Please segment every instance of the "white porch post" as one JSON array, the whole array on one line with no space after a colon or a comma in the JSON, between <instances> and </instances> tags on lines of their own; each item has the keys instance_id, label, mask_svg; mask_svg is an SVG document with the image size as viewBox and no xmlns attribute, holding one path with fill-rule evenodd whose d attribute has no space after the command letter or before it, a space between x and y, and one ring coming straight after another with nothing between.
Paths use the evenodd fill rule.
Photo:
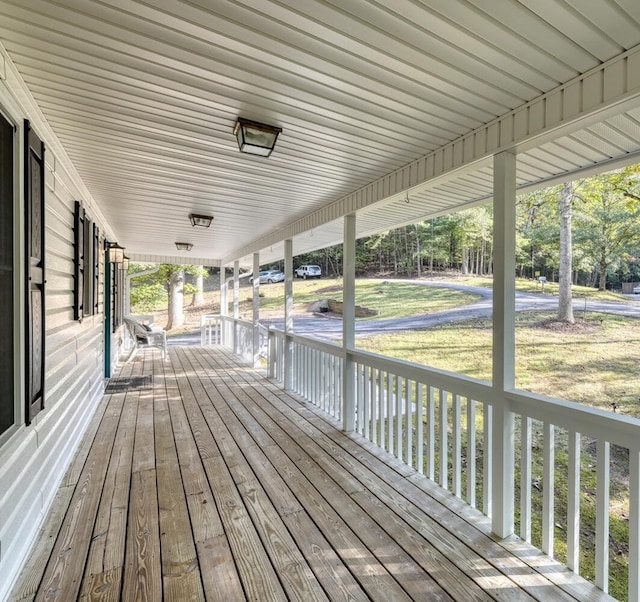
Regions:
<instances>
[{"instance_id":1,"label":"white porch post","mask_svg":"<svg viewBox=\"0 0 640 602\"><path fill-rule=\"evenodd\" d=\"M492 469L492 531L501 538L513 534L514 520L514 417L505 398L505 391L513 388L515 383L515 228L516 158L512 152L503 152L494 156L494 283L493 306L493 377L492 384L494 389Z\"/></svg>"},{"instance_id":2,"label":"white porch post","mask_svg":"<svg viewBox=\"0 0 640 602\"><path fill-rule=\"evenodd\" d=\"M221 265L220 270L220 313L223 317L228 315L228 289L226 281L226 267Z\"/></svg>"},{"instance_id":3,"label":"white porch post","mask_svg":"<svg viewBox=\"0 0 640 602\"><path fill-rule=\"evenodd\" d=\"M355 248L356 214L351 214L344 217L343 268L343 348L345 352L342 391L342 415L343 429L347 432L353 431L355 427L355 364L350 353L354 348L355 344Z\"/></svg>"},{"instance_id":4,"label":"white porch post","mask_svg":"<svg viewBox=\"0 0 640 602\"><path fill-rule=\"evenodd\" d=\"M629 473L630 477L629 492L629 498L630 502L629 511L629 568L635 567L635 569L629 571L629 583L628 598L629 602L640 602L640 579L639 572L637 567L640 566L640 448L636 448L629 449Z\"/></svg>"},{"instance_id":5,"label":"white porch post","mask_svg":"<svg viewBox=\"0 0 640 602\"><path fill-rule=\"evenodd\" d=\"M293 333L294 326L293 325L293 242L291 238L284 241L284 261L285 283L284 290L285 300L285 338L284 361L284 384L285 390L291 390L293 387L293 343L290 339L289 335Z\"/></svg>"},{"instance_id":6,"label":"white porch post","mask_svg":"<svg viewBox=\"0 0 640 602\"><path fill-rule=\"evenodd\" d=\"M239 260L234 260L233 286L233 317L234 321L233 326L233 353L238 354L238 328L237 321L239 317Z\"/></svg>"},{"instance_id":7,"label":"white porch post","mask_svg":"<svg viewBox=\"0 0 640 602\"><path fill-rule=\"evenodd\" d=\"M253 348L253 366L257 365L259 358L259 343L260 335L259 330L260 308L259 285L260 257L259 253L255 252L253 255L253 304L252 308L253 338L252 344Z\"/></svg>"}]
</instances>

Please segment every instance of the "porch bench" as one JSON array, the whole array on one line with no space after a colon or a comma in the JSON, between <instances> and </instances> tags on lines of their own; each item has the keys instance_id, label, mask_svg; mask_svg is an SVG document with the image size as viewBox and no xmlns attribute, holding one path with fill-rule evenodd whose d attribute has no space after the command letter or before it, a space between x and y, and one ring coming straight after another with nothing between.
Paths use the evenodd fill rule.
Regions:
<instances>
[{"instance_id":1,"label":"porch bench","mask_svg":"<svg viewBox=\"0 0 640 602\"><path fill-rule=\"evenodd\" d=\"M161 350L162 359L166 361L167 353L166 331L163 328L149 325L142 323L132 316L125 316L123 320L132 341L132 349L126 361L128 362L134 358L138 349L148 347L155 347Z\"/></svg>"}]
</instances>

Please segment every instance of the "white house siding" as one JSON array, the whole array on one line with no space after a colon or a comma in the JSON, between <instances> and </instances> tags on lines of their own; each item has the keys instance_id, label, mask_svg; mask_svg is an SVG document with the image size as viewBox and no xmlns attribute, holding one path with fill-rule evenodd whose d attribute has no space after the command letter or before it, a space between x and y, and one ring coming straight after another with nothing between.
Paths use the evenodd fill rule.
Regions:
<instances>
[{"instance_id":1,"label":"white house siding","mask_svg":"<svg viewBox=\"0 0 640 602\"><path fill-rule=\"evenodd\" d=\"M101 265L98 313L79 322L73 320L74 254L74 200L85 201L88 216L97 223L103 236L105 225L78 177L69 174L54 149L59 147L26 97L23 85L11 70L0 71L0 111L20 126L18 134L22 143L22 122L26 118L30 119L33 128L46 145L46 218L46 340L45 409L38 414L30 426L24 426L24 409L17 420L17 427L4 436L0 449L0 600L5 598L30 548L64 474L101 397L104 383L103 294L103 269ZM22 198L22 144L16 158L21 167L18 181L20 202ZM23 371L23 349L16 349L16 356ZM22 376L16 386L22 390ZM21 257L16 265L23 266ZM16 303L23 304L23 296Z\"/></svg>"}]
</instances>

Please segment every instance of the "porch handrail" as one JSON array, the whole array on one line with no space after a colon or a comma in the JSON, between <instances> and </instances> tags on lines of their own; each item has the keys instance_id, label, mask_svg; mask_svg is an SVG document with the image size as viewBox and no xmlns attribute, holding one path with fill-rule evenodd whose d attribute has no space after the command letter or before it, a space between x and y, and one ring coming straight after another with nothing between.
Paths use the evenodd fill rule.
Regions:
<instances>
[{"instance_id":1,"label":"porch handrail","mask_svg":"<svg viewBox=\"0 0 640 602\"><path fill-rule=\"evenodd\" d=\"M608 592L609 572L609 466L611 445L629 450L629 601L640 602L640 444L637 419L571 402L519 390L497 392L491 383L410 362L355 349L346 350L337 344L273 329L269 330L269 376L285 384L285 351L287 344L293 345L292 372L292 390L339 420L344 407L342 382L344 362L347 357L355 364L355 430L472 506L491 517L494 463L504 458L493 458L493 439L514 436L505 432L495 432L494 410L505 410L513 417L508 428L520 431L511 464L520 469L519 496L519 536L531 544L532 522L541 520L542 551L554 557L555 517L554 485L557 471L555 453L557 444L568 448L566 464L568 497L566 535L567 567L579 574L580 542L580 504L586 492L580 476L583 459L581 436L593 439L597 451L596 534L596 585ZM541 481L532 489L533 469L536 457L543 467ZM540 500L543 510L540 520L532 511L533 498ZM498 489L506 486L498 482Z\"/></svg>"},{"instance_id":2,"label":"porch handrail","mask_svg":"<svg viewBox=\"0 0 640 602\"><path fill-rule=\"evenodd\" d=\"M605 439L616 445L627 448L634 448L640 444L638 429L639 424L637 419L572 402L520 390L506 391L505 395L510 404L510 409L514 412L542 422L550 422L559 427L569 430L573 430L597 439Z\"/></svg>"},{"instance_id":3,"label":"porch handrail","mask_svg":"<svg viewBox=\"0 0 640 602\"><path fill-rule=\"evenodd\" d=\"M268 360L268 328L258 322L257 327L258 336L254 337L254 324L249 321L218 314L203 314L201 318L201 345L221 345L254 364L260 356Z\"/></svg>"}]
</instances>

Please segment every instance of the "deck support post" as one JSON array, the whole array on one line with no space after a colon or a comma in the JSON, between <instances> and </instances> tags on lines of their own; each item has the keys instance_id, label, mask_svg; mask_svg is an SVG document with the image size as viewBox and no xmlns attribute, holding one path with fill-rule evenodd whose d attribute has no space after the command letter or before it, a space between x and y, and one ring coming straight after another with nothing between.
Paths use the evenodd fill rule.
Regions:
<instances>
[{"instance_id":1,"label":"deck support post","mask_svg":"<svg viewBox=\"0 0 640 602\"><path fill-rule=\"evenodd\" d=\"M355 252L356 230L356 214L345 215L344 223L343 262L343 338L344 364L342 388L342 421L344 431L349 432L353 431L355 427L355 363L350 352L354 349L355 343Z\"/></svg>"},{"instance_id":2,"label":"deck support post","mask_svg":"<svg viewBox=\"0 0 640 602\"><path fill-rule=\"evenodd\" d=\"M233 320L234 318L233 327L233 352L236 356L238 353L238 328L237 321L239 318L239 272L240 274L239 260L235 260L233 270Z\"/></svg>"},{"instance_id":3,"label":"deck support post","mask_svg":"<svg viewBox=\"0 0 640 602\"><path fill-rule=\"evenodd\" d=\"M252 320L253 327L252 348L252 365L257 367L259 360L260 333L259 331L260 309L260 298L259 294L260 284L259 280L260 264L260 255L258 251L253 254L253 275Z\"/></svg>"},{"instance_id":4,"label":"deck support post","mask_svg":"<svg viewBox=\"0 0 640 602\"><path fill-rule=\"evenodd\" d=\"M516 158L514 152L503 152L494 156L494 284L493 307L493 359L492 382L494 391L492 469L493 480L486 485L492 487L492 531L498 536L503 538L512 534L514 527L514 417L505 394L509 390L513 389L515 384L515 213L516 191Z\"/></svg>"},{"instance_id":5,"label":"deck support post","mask_svg":"<svg viewBox=\"0 0 640 602\"><path fill-rule=\"evenodd\" d=\"M629 536L629 567L635 567L635 569L629 571L629 583L628 598L629 602L640 602L640 579L639 572L637 567L640 566L640 448L636 447L629 450Z\"/></svg>"},{"instance_id":6,"label":"deck support post","mask_svg":"<svg viewBox=\"0 0 640 602\"><path fill-rule=\"evenodd\" d=\"M291 238L284 241L284 261L285 283L284 287L285 321L284 325L285 329L284 370L284 384L285 390L289 390L293 389L293 342L290 337L294 330L293 319L293 242Z\"/></svg>"},{"instance_id":7,"label":"deck support post","mask_svg":"<svg viewBox=\"0 0 640 602\"><path fill-rule=\"evenodd\" d=\"M226 281L226 267L221 265L220 270L220 280L219 284L220 288L220 309L219 313L223 316L228 316L228 285Z\"/></svg>"}]
</instances>

